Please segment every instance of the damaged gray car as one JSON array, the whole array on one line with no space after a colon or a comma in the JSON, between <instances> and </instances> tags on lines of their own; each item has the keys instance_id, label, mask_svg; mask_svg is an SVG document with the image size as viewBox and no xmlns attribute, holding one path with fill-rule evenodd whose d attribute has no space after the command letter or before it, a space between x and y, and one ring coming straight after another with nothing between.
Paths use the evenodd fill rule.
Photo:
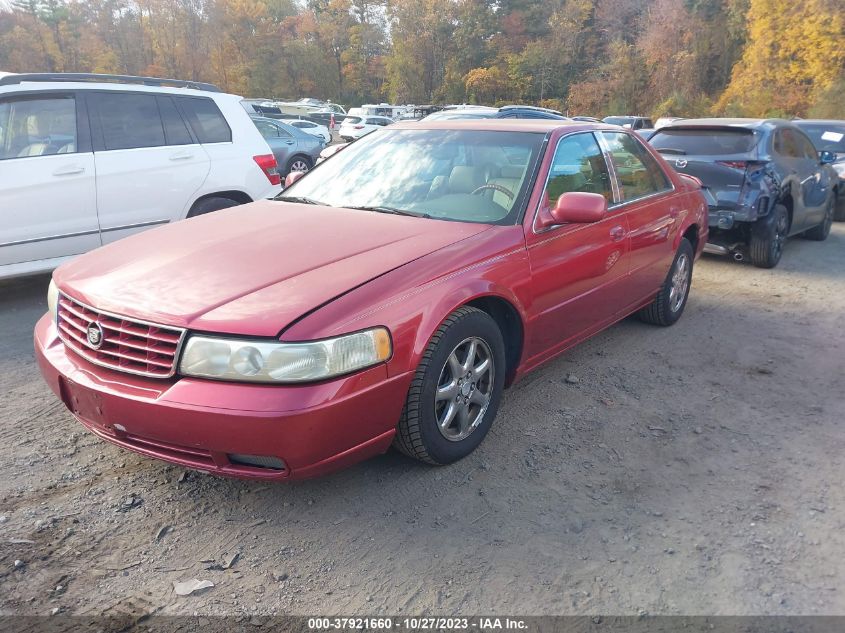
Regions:
<instances>
[{"instance_id":1,"label":"damaged gray car","mask_svg":"<svg viewBox=\"0 0 845 633\"><path fill-rule=\"evenodd\" d=\"M834 217L838 177L832 166L836 156L829 152L817 152L807 135L791 122L777 119L699 119L682 121L659 129L649 141L677 171L698 178L702 183L708 198L710 235L706 251L730 256L739 261L749 258L754 265L763 268L774 268L780 260L787 237L799 235L820 242L828 237Z\"/></svg>"}]
</instances>

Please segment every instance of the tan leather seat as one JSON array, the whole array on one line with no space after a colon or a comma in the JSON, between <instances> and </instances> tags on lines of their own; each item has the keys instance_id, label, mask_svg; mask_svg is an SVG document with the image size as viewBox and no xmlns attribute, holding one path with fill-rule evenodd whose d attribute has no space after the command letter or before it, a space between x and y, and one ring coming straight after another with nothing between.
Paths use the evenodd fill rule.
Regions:
<instances>
[{"instance_id":1,"label":"tan leather seat","mask_svg":"<svg viewBox=\"0 0 845 633\"><path fill-rule=\"evenodd\" d=\"M492 190L492 201L505 208L510 209L515 201L515 198L521 186L524 175L526 171L526 167L518 166L508 165L500 168L501 176L490 180L488 183L500 186L512 193L513 198L500 191Z\"/></svg>"},{"instance_id":2,"label":"tan leather seat","mask_svg":"<svg viewBox=\"0 0 845 633\"><path fill-rule=\"evenodd\" d=\"M452 169L449 178L448 187L449 193L455 194L460 193L470 194L478 188L485 184L485 181L482 172L474 167L466 166L457 166Z\"/></svg>"},{"instance_id":3,"label":"tan leather seat","mask_svg":"<svg viewBox=\"0 0 845 633\"><path fill-rule=\"evenodd\" d=\"M43 128L42 122L40 117L36 115L29 115L26 120L26 125L27 135L30 139L42 137L42 139L47 136L47 132ZM40 156L46 153L50 147L50 143L43 140L39 140L23 147L18 153L18 157L23 157Z\"/></svg>"}]
</instances>

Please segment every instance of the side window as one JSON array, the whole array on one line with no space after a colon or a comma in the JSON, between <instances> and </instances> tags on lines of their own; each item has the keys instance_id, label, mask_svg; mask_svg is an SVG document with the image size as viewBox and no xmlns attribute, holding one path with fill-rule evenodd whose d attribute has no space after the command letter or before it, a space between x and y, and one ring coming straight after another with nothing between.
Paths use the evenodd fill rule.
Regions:
<instances>
[{"instance_id":1,"label":"side window","mask_svg":"<svg viewBox=\"0 0 845 633\"><path fill-rule=\"evenodd\" d=\"M795 134L790 129L778 129L774 138L774 148L775 152L783 157L790 158L803 158L803 153L799 145Z\"/></svg>"},{"instance_id":2,"label":"side window","mask_svg":"<svg viewBox=\"0 0 845 633\"><path fill-rule=\"evenodd\" d=\"M255 121L255 125L259 131L265 139L274 138L278 138L279 136L278 128L270 123L266 121Z\"/></svg>"},{"instance_id":3,"label":"side window","mask_svg":"<svg viewBox=\"0 0 845 633\"><path fill-rule=\"evenodd\" d=\"M603 137L608 145L619 185L622 202L626 202L671 189L671 183L656 160L649 154L640 141L631 134L624 133L602 132Z\"/></svg>"},{"instance_id":4,"label":"side window","mask_svg":"<svg viewBox=\"0 0 845 633\"><path fill-rule=\"evenodd\" d=\"M99 112L99 118L102 128L105 150L117 150L134 148L157 147L166 145L164 130L155 95L150 94L108 93L98 93L94 96Z\"/></svg>"},{"instance_id":5,"label":"side window","mask_svg":"<svg viewBox=\"0 0 845 633\"><path fill-rule=\"evenodd\" d=\"M814 162L818 162L819 160L818 153L809 138L802 132L794 132L799 146L804 157L805 158Z\"/></svg>"},{"instance_id":6,"label":"side window","mask_svg":"<svg viewBox=\"0 0 845 633\"><path fill-rule=\"evenodd\" d=\"M8 159L73 153L77 152L76 106L74 98L70 96L48 97L0 100L0 160Z\"/></svg>"},{"instance_id":7,"label":"side window","mask_svg":"<svg viewBox=\"0 0 845 633\"><path fill-rule=\"evenodd\" d=\"M572 192L586 192L602 194L611 203L612 193L609 173L602 152L592 132L565 136L558 144L550 169L546 189L550 204L554 205L563 193Z\"/></svg>"},{"instance_id":8,"label":"side window","mask_svg":"<svg viewBox=\"0 0 845 633\"><path fill-rule=\"evenodd\" d=\"M292 138L292 134L287 130L281 127L271 124L275 130L276 136L284 138Z\"/></svg>"},{"instance_id":9,"label":"side window","mask_svg":"<svg viewBox=\"0 0 845 633\"><path fill-rule=\"evenodd\" d=\"M232 142L232 137L231 131L224 117L212 99L198 97L179 97L179 101L194 132L201 143L209 143Z\"/></svg>"},{"instance_id":10,"label":"side window","mask_svg":"<svg viewBox=\"0 0 845 633\"><path fill-rule=\"evenodd\" d=\"M159 108L164 126L166 141L168 145L181 145L192 144L193 140L185 123L171 98L167 96L157 96Z\"/></svg>"}]
</instances>

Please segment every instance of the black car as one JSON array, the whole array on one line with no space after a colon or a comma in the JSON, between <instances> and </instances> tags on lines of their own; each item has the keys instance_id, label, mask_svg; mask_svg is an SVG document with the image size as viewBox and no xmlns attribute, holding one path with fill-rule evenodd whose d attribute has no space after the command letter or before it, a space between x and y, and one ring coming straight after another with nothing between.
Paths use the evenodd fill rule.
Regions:
<instances>
[{"instance_id":1,"label":"black car","mask_svg":"<svg viewBox=\"0 0 845 633\"><path fill-rule=\"evenodd\" d=\"M626 115L624 116L609 116L604 118L602 122L612 125L616 125L638 131L644 129L654 129L654 124L650 118L641 116L636 116Z\"/></svg>"},{"instance_id":2,"label":"black car","mask_svg":"<svg viewBox=\"0 0 845 633\"><path fill-rule=\"evenodd\" d=\"M731 254L739 261L749 256L755 267L772 268L779 262L787 237L800 234L812 240L825 240L830 231L834 213L834 190L839 182L831 164L834 155L825 153L820 156L807 136L792 122L775 119L700 119L681 121L657 130L649 141L677 171L696 177L702 182L709 198L709 219L710 235L707 250L712 253Z\"/></svg>"},{"instance_id":3,"label":"black car","mask_svg":"<svg viewBox=\"0 0 845 633\"><path fill-rule=\"evenodd\" d=\"M836 187L836 204L835 221L845 221L845 121L839 120L797 120L793 122L805 132L819 153L830 152L835 155L832 165L838 176L838 183Z\"/></svg>"}]
</instances>

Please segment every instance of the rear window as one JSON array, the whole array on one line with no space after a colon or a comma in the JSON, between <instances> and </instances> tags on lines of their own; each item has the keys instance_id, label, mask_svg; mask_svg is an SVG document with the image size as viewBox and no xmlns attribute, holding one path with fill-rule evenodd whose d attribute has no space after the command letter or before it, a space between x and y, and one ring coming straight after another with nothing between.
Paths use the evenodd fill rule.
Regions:
<instances>
[{"instance_id":1,"label":"rear window","mask_svg":"<svg viewBox=\"0 0 845 633\"><path fill-rule=\"evenodd\" d=\"M348 116L342 121L345 123L356 124L360 122L362 117Z\"/></svg>"},{"instance_id":2,"label":"rear window","mask_svg":"<svg viewBox=\"0 0 845 633\"><path fill-rule=\"evenodd\" d=\"M668 129L664 128L656 132L649 140L650 144L659 151L666 154L679 155L720 155L741 154L749 152L756 145L758 138L752 130L738 129Z\"/></svg>"},{"instance_id":3,"label":"rear window","mask_svg":"<svg viewBox=\"0 0 845 633\"><path fill-rule=\"evenodd\" d=\"M188 97L180 97L179 99L186 116L192 128L200 143L209 143L232 142L231 131L225 119L216 104L211 99Z\"/></svg>"}]
</instances>

